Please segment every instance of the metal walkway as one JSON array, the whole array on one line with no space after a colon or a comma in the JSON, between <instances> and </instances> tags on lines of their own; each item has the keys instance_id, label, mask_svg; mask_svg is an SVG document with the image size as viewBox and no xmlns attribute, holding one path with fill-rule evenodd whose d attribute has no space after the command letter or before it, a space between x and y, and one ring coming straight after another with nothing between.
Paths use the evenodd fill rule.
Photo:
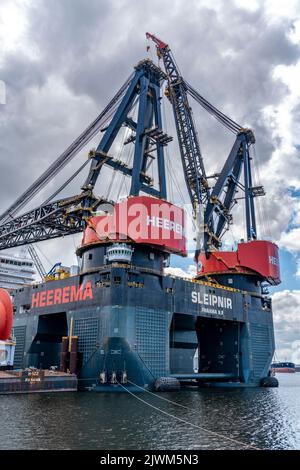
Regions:
<instances>
[{"instance_id":1,"label":"metal walkway","mask_svg":"<svg viewBox=\"0 0 300 470\"><path fill-rule=\"evenodd\" d=\"M194 373L186 374L182 373L184 374L170 374L170 376L175 378L179 380L179 381L184 380L190 380L194 379L201 380L224 380L232 379L236 378L236 375L232 373Z\"/></svg>"}]
</instances>

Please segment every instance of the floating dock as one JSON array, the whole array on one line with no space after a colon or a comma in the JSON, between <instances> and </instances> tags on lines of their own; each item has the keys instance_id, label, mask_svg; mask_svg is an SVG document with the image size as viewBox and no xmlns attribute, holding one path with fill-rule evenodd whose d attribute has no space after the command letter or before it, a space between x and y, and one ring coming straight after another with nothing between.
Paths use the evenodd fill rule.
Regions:
<instances>
[{"instance_id":1,"label":"floating dock","mask_svg":"<svg viewBox=\"0 0 300 470\"><path fill-rule=\"evenodd\" d=\"M64 392L77 391L77 379L76 375L67 373L48 370L21 370L17 371L13 370L8 370L6 371L0 371L0 395L7 394L27 393L48 392Z\"/></svg>"}]
</instances>

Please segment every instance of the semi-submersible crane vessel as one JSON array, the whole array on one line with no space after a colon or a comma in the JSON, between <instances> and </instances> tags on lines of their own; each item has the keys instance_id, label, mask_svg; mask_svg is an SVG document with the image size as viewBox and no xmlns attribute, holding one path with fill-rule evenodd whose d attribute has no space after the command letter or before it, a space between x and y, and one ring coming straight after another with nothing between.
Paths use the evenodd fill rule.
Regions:
<instances>
[{"instance_id":1,"label":"semi-submersible crane vessel","mask_svg":"<svg viewBox=\"0 0 300 470\"><path fill-rule=\"evenodd\" d=\"M274 338L271 301L264 293L265 284L277 285L280 281L277 245L257 238L254 198L264 194L263 187L252 184L250 148L255 142L254 132L239 125L204 99L180 74L169 46L148 32L147 38L154 41L157 53L164 66L164 70L148 59L138 62L133 73L100 115L15 203L2 214L0 224L0 250L83 232L82 241L77 250L81 270L75 275L28 286L12 292L14 314L13 333L16 340L14 368L35 367L45 369L55 365L65 371L76 372L80 389L113 391L119 389L119 383L133 388L176 389L182 384L248 387L268 384L269 369L274 351ZM185 181L192 206L197 235L196 258L197 274L193 280L163 274L171 254L186 256L185 210L168 201L166 178L165 149L172 138L164 132L161 109L162 89L166 85L165 92L172 106ZM235 141L224 166L211 185L206 174L189 100L193 97L199 104L235 135ZM21 215L17 213L101 130L103 134L98 147L90 151L88 159L54 195L37 208ZM104 166L131 179L129 196L112 202L94 195L95 184ZM245 205L247 239L239 243L235 251L222 251L221 239L232 220L232 210L237 200L238 190ZM128 130L125 144L133 148L132 166L109 152L123 127ZM90 166L87 178L78 195L63 199L54 199L89 162ZM9 329L5 323L5 304L0 300L2 323L1 339L6 339ZM157 170L156 182L150 174L154 164ZM198 361L195 372L194 356L198 349Z\"/></svg>"}]
</instances>

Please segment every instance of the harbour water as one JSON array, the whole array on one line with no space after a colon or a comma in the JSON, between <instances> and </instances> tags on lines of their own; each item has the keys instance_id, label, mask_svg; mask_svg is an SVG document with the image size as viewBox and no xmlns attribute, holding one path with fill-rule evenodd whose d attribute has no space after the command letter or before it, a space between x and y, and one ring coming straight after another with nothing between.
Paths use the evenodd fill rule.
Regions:
<instances>
[{"instance_id":1,"label":"harbour water","mask_svg":"<svg viewBox=\"0 0 300 470\"><path fill-rule=\"evenodd\" d=\"M97 449L101 450L124 449L142 449L147 450L172 449L242 449L249 445L263 449L300 449L300 373L294 374L277 374L280 384L279 388L263 389L206 389L160 394L156 396L145 393L135 395L150 404L151 407L128 393L108 394L78 393L0 396L0 449ZM240 442L231 441L222 436L229 437ZM208 432L217 431L218 435Z\"/></svg>"}]
</instances>

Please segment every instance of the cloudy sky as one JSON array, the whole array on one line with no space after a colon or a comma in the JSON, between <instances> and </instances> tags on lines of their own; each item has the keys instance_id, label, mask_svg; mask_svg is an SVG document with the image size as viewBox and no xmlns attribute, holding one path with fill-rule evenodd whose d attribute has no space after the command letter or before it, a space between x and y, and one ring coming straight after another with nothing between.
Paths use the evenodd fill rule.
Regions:
<instances>
[{"instance_id":1,"label":"cloudy sky","mask_svg":"<svg viewBox=\"0 0 300 470\"><path fill-rule=\"evenodd\" d=\"M0 212L6 209L77 136L99 113L129 75L137 62L147 56L157 61L153 48L147 53L146 30L155 33L170 45L183 75L206 98L238 122L253 129L257 140L253 156L256 170L256 182L264 185L267 195L257 206L261 237L273 239L280 247L283 284L272 291L278 358L300 361L300 109L300 1L256 0L150 0L0 0L0 104L0 122ZM234 138L193 103L193 108L203 154L208 172L219 170L233 143ZM59 259L66 263L72 263L74 248L78 243L78 236L52 243L46 241L40 246L50 263ZM82 163L89 149L85 149L39 197L42 201ZM170 146L168 158L182 186L183 199L187 196L183 186L176 139ZM167 131L172 133L173 123L167 102L163 109ZM233 240L242 237L244 228L238 219L230 234ZM192 272L192 259L172 261L182 269ZM70 194L78 193L84 174L69 188ZM107 192L107 177L96 188L101 196ZM113 193L121 182L115 179Z\"/></svg>"}]
</instances>

